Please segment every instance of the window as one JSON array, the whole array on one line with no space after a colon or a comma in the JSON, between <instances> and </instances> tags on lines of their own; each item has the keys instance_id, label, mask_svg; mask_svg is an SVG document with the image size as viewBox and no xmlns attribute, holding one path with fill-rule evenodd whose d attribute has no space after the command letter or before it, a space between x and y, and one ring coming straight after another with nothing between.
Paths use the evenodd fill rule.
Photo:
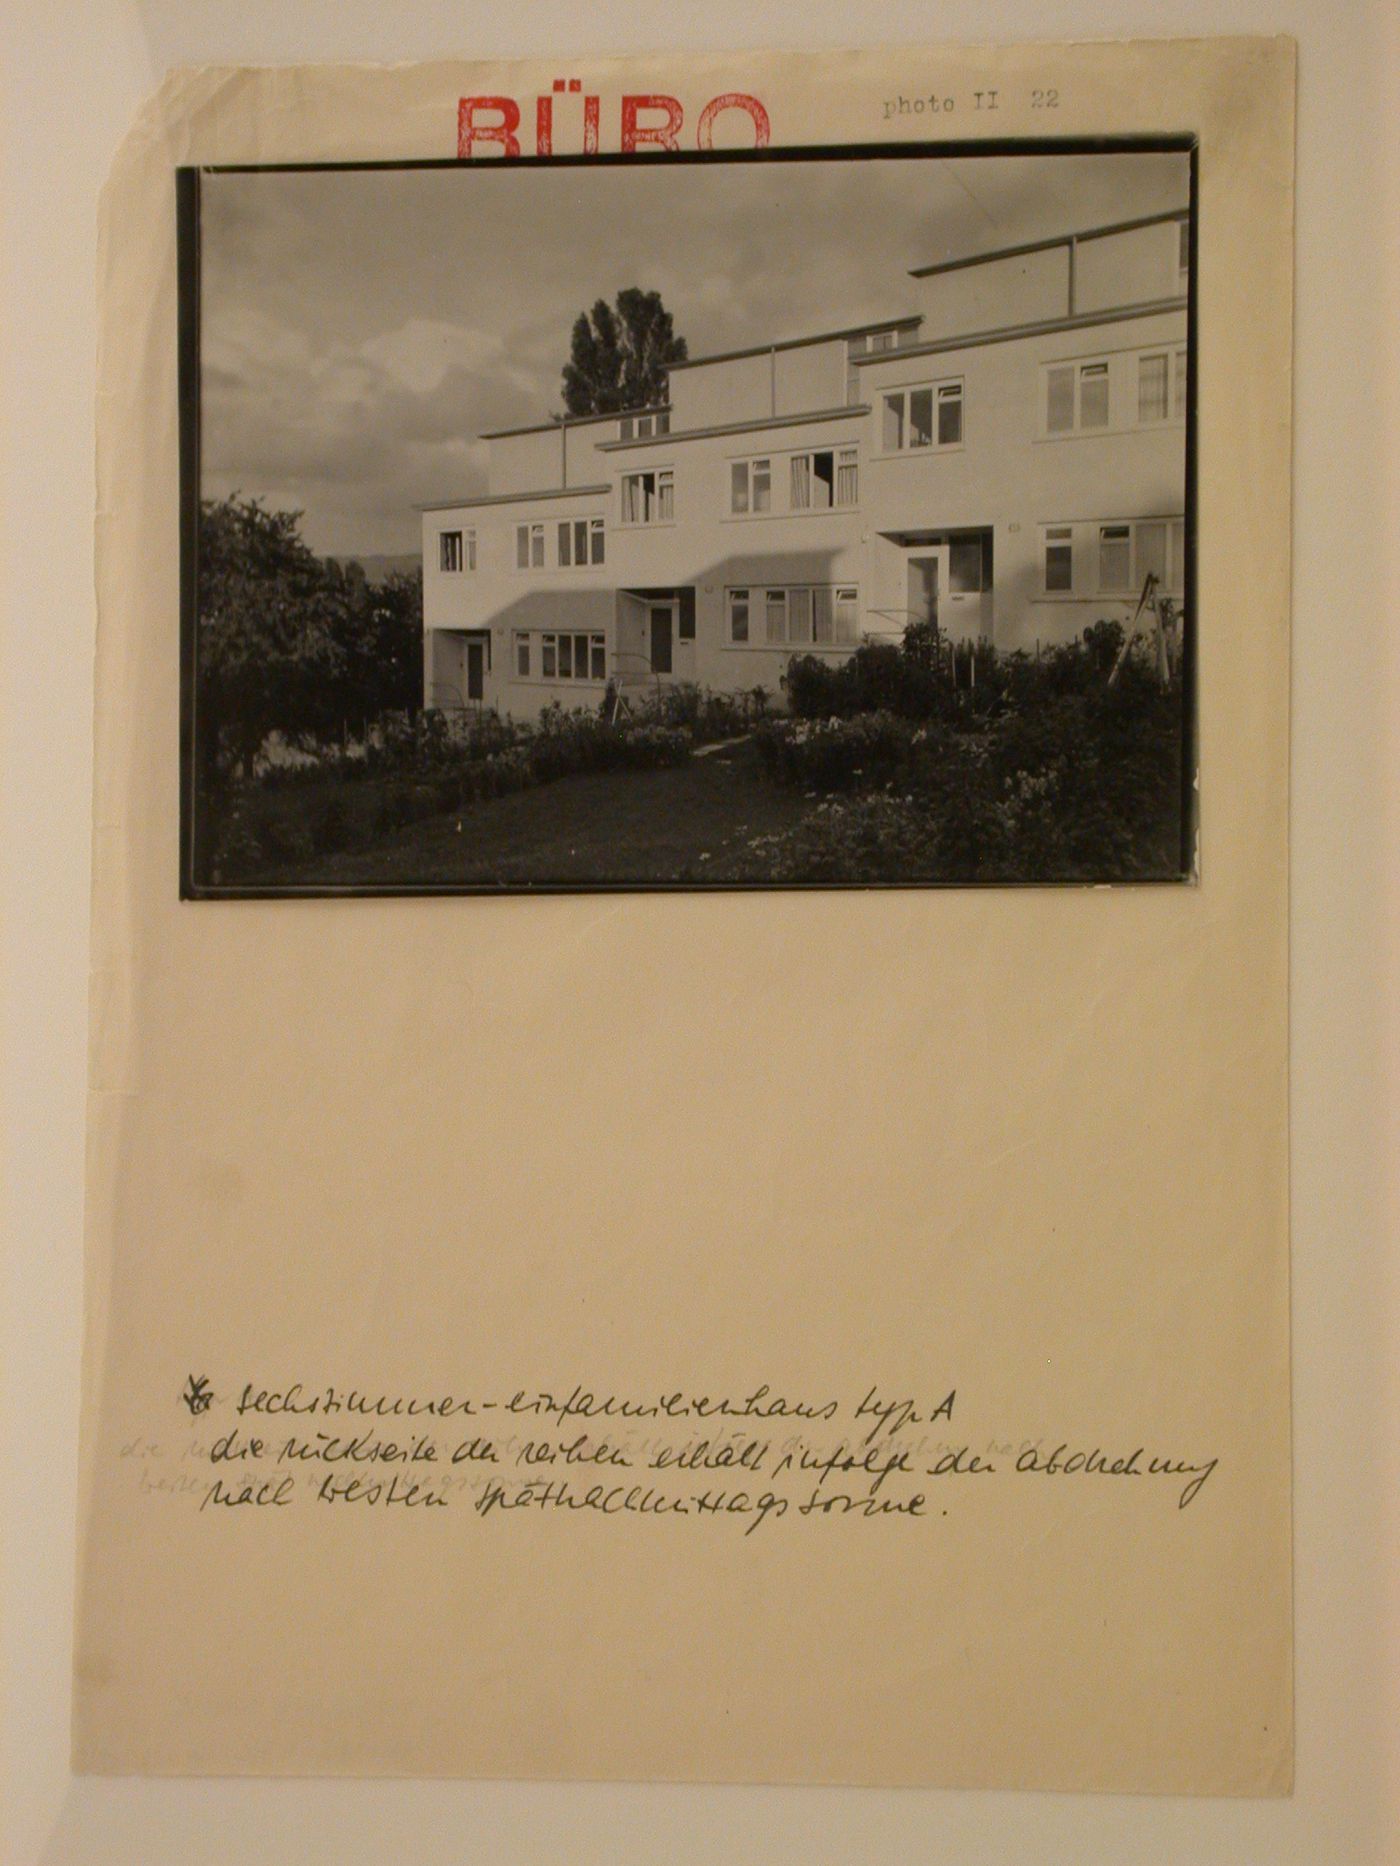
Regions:
<instances>
[{"instance_id":1,"label":"window","mask_svg":"<svg viewBox=\"0 0 1400 1866\"><path fill-rule=\"evenodd\" d=\"M1075 372L1073 366L1056 366L1047 371L1047 431L1052 434L1071 432L1075 424Z\"/></svg>"},{"instance_id":2,"label":"window","mask_svg":"<svg viewBox=\"0 0 1400 1866\"><path fill-rule=\"evenodd\" d=\"M1044 582L1046 593L1070 592L1073 588L1073 527L1046 527L1045 534Z\"/></svg>"},{"instance_id":3,"label":"window","mask_svg":"<svg viewBox=\"0 0 1400 1866\"><path fill-rule=\"evenodd\" d=\"M755 645L750 627L754 604L761 602L764 615L764 645L800 649L806 647L854 646L858 640L858 590L853 586L805 585L758 590L742 588L728 590L728 638L730 645Z\"/></svg>"},{"instance_id":4,"label":"window","mask_svg":"<svg viewBox=\"0 0 1400 1866\"><path fill-rule=\"evenodd\" d=\"M558 560L561 567L583 567L590 564L597 565L604 563L604 521L600 518L561 521L558 526Z\"/></svg>"},{"instance_id":5,"label":"window","mask_svg":"<svg viewBox=\"0 0 1400 1866\"><path fill-rule=\"evenodd\" d=\"M771 460L765 459L731 462L731 514L766 513L771 510Z\"/></svg>"},{"instance_id":6,"label":"window","mask_svg":"<svg viewBox=\"0 0 1400 1866\"><path fill-rule=\"evenodd\" d=\"M813 614L812 591L808 588L799 587L790 589L787 593L788 623L788 641L794 645L811 645L813 638Z\"/></svg>"},{"instance_id":7,"label":"window","mask_svg":"<svg viewBox=\"0 0 1400 1866\"><path fill-rule=\"evenodd\" d=\"M831 509L835 506L855 504L858 490L857 449L849 447L836 450L819 450L792 456L789 463L790 507L795 511Z\"/></svg>"},{"instance_id":8,"label":"window","mask_svg":"<svg viewBox=\"0 0 1400 1866\"><path fill-rule=\"evenodd\" d=\"M1131 563L1131 528L1127 525L1106 525L1099 528L1099 565L1098 588L1101 593L1126 592L1132 588Z\"/></svg>"},{"instance_id":9,"label":"window","mask_svg":"<svg viewBox=\"0 0 1400 1866\"><path fill-rule=\"evenodd\" d=\"M528 632L517 631L514 636L515 652L515 670L518 678L529 678L531 670L531 644Z\"/></svg>"},{"instance_id":10,"label":"window","mask_svg":"<svg viewBox=\"0 0 1400 1866\"><path fill-rule=\"evenodd\" d=\"M1138 423L1160 422L1167 418L1168 408L1169 356L1164 353L1144 353L1138 360Z\"/></svg>"},{"instance_id":11,"label":"window","mask_svg":"<svg viewBox=\"0 0 1400 1866\"><path fill-rule=\"evenodd\" d=\"M1050 434L1066 434L1071 432L1106 428L1110 424L1109 363L1103 360L1051 366L1045 373L1046 395L1046 432Z\"/></svg>"},{"instance_id":12,"label":"window","mask_svg":"<svg viewBox=\"0 0 1400 1866\"><path fill-rule=\"evenodd\" d=\"M621 481L622 503L622 522L627 525L671 522L674 516L673 501L673 471L669 469L625 474Z\"/></svg>"},{"instance_id":13,"label":"window","mask_svg":"<svg viewBox=\"0 0 1400 1866\"><path fill-rule=\"evenodd\" d=\"M546 632L540 636L540 657L541 677L547 680L577 680L602 682L606 677L606 647L604 634ZM530 637L528 633L517 633L517 674L528 679L530 664Z\"/></svg>"},{"instance_id":14,"label":"window","mask_svg":"<svg viewBox=\"0 0 1400 1866\"><path fill-rule=\"evenodd\" d=\"M1169 558L1167 578L1167 588L1171 591L1185 595L1185 532L1184 519L1171 520L1169 531Z\"/></svg>"},{"instance_id":15,"label":"window","mask_svg":"<svg viewBox=\"0 0 1400 1866\"><path fill-rule=\"evenodd\" d=\"M659 410L643 414L622 416L619 426L619 436L621 440L643 439L666 434L669 430L669 410Z\"/></svg>"},{"instance_id":16,"label":"window","mask_svg":"<svg viewBox=\"0 0 1400 1866\"><path fill-rule=\"evenodd\" d=\"M464 568L474 571L476 567L476 535L474 531L451 530L439 533L439 569L445 573L461 573Z\"/></svg>"},{"instance_id":17,"label":"window","mask_svg":"<svg viewBox=\"0 0 1400 1866\"><path fill-rule=\"evenodd\" d=\"M1082 429L1103 428L1109 424L1109 366L1106 362L1081 365L1079 372L1079 424Z\"/></svg>"},{"instance_id":18,"label":"window","mask_svg":"<svg viewBox=\"0 0 1400 1866\"><path fill-rule=\"evenodd\" d=\"M1182 348L1171 351L1144 352L1138 358L1138 422L1143 425L1185 419L1187 398L1187 351Z\"/></svg>"},{"instance_id":19,"label":"window","mask_svg":"<svg viewBox=\"0 0 1400 1866\"><path fill-rule=\"evenodd\" d=\"M857 449L853 447L838 449L837 462L837 505L842 506L854 506L858 501L858 462Z\"/></svg>"},{"instance_id":20,"label":"window","mask_svg":"<svg viewBox=\"0 0 1400 1866\"><path fill-rule=\"evenodd\" d=\"M960 445L963 437L963 383L956 381L885 392L883 397L882 416L882 447L885 453Z\"/></svg>"},{"instance_id":21,"label":"window","mask_svg":"<svg viewBox=\"0 0 1400 1866\"><path fill-rule=\"evenodd\" d=\"M516 526L516 568L539 568L544 566L544 528L542 524L524 524Z\"/></svg>"},{"instance_id":22,"label":"window","mask_svg":"<svg viewBox=\"0 0 1400 1866\"><path fill-rule=\"evenodd\" d=\"M1185 347L1163 346L1117 357L1050 365L1044 372L1044 432L1050 436L1158 425L1185 418L1187 395L1187 355Z\"/></svg>"},{"instance_id":23,"label":"window","mask_svg":"<svg viewBox=\"0 0 1400 1866\"><path fill-rule=\"evenodd\" d=\"M834 606L835 610L835 639L838 644L854 644L858 637L858 591L853 587L838 587L835 592Z\"/></svg>"},{"instance_id":24,"label":"window","mask_svg":"<svg viewBox=\"0 0 1400 1866\"><path fill-rule=\"evenodd\" d=\"M1157 578L1157 593L1184 594L1185 524L1182 518L1158 517L1076 525L1058 524L1041 527L1045 595L1077 595L1085 600L1102 595L1135 601L1149 575Z\"/></svg>"}]
</instances>

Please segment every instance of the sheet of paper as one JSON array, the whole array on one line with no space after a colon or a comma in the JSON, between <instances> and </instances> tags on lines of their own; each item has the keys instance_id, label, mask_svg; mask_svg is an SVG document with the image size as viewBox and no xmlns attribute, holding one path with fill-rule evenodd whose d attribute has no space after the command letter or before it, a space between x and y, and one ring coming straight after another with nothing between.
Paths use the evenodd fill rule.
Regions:
<instances>
[{"instance_id":1,"label":"sheet of paper","mask_svg":"<svg viewBox=\"0 0 1400 1866\"><path fill-rule=\"evenodd\" d=\"M75 1750L97 1772L460 1774L1283 1793L1291 1780L1286 1179L1286 872L1292 55L1285 42L1221 41L613 64L192 73L171 80L130 137L105 199L99 474L99 641L84 1506ZM180 559L174 170L185 165L431 160L455 154L463 97L534 101L572 78L600 102L600 148L617 148L625 97L676 97L686 138L716 97L759 98L775 146L1190 132L1198 138L1195 509L1200 847L1193 885L587 895L564 898L180 900Z\"/></svg>"}]
</instances>

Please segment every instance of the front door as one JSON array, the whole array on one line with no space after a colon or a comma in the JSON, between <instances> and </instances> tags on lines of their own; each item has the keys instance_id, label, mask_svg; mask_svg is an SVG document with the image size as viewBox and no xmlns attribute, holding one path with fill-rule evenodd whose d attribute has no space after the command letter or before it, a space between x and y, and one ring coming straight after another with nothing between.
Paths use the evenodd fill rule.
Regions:
<instances>
[{"instance_id":1,"label":"front door","mask_svg":"<svg viewBox=\"0 0 1400 1866\"><path fill-rule=\"evenodd\" d=\"M655 675L672 673L673 605L650 605L650 653L651 671Z\"/></svg>"},{"instance_id":2,"label":"front door","mask_svg":"<svg viewBox=\"0 0 1400 1866\"><path fill-rule=\"evenodd\" d=\"M939 625L940 603L948 592L948 546L944 544L920 548L918 554L910 557L908 567L908 615L911 622Z\"/></svg>"},{"instance_id":3,"label":"front door","mask_svg":"<svg viewBox=\"0 0 1400 1866\"><path fill-rule=\"evenodd\" d=\"M478 702L483 700L484 690L485 644L478 641L472 641L467 643L467 697L469 701Z\"/></svg>"}]
</instances>

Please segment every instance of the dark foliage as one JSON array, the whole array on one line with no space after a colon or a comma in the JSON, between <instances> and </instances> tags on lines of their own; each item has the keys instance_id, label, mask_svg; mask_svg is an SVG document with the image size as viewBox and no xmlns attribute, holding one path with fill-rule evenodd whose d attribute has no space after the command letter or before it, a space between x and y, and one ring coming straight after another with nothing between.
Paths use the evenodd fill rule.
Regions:
<instances>
[{"instance_id":1,"label":"dark foliage","mask_svg":"<svg viewBox=\"0 0 1400 1866\"><path fill-rule=\"evenodd\" d=\"M664 307L659 292L630 287L619 292L613 308L600 298L589 313L580 313L572 329L570 358L563 370L563 396L566 413L573 417L660 406L667 398L667 366L687 359L686 341L675 334L671 315Z\"/></svg>"}]
</instances>

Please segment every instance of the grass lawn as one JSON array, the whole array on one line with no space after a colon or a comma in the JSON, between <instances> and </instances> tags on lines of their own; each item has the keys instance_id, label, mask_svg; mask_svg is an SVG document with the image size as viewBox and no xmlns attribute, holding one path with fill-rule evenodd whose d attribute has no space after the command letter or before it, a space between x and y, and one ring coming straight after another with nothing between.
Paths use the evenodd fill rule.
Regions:
<instances>
[{"instance_id":1,"label":"grass lawn","mask_svg":"<svg viewBox=\"0 0 1400 1866\"><path fill-rule=\"evenodd\" d=\"M751 742L745 741L670 769L621 771L569 777L431 818L385 834L371 846L297 862L265 866L246 878L247 885L336 886L418 884L544 885L562 883L700 882L726 879L738 865L751 838L785 831L815 809L815 800L764 780Z\"/></svg>"}]
</instances>

